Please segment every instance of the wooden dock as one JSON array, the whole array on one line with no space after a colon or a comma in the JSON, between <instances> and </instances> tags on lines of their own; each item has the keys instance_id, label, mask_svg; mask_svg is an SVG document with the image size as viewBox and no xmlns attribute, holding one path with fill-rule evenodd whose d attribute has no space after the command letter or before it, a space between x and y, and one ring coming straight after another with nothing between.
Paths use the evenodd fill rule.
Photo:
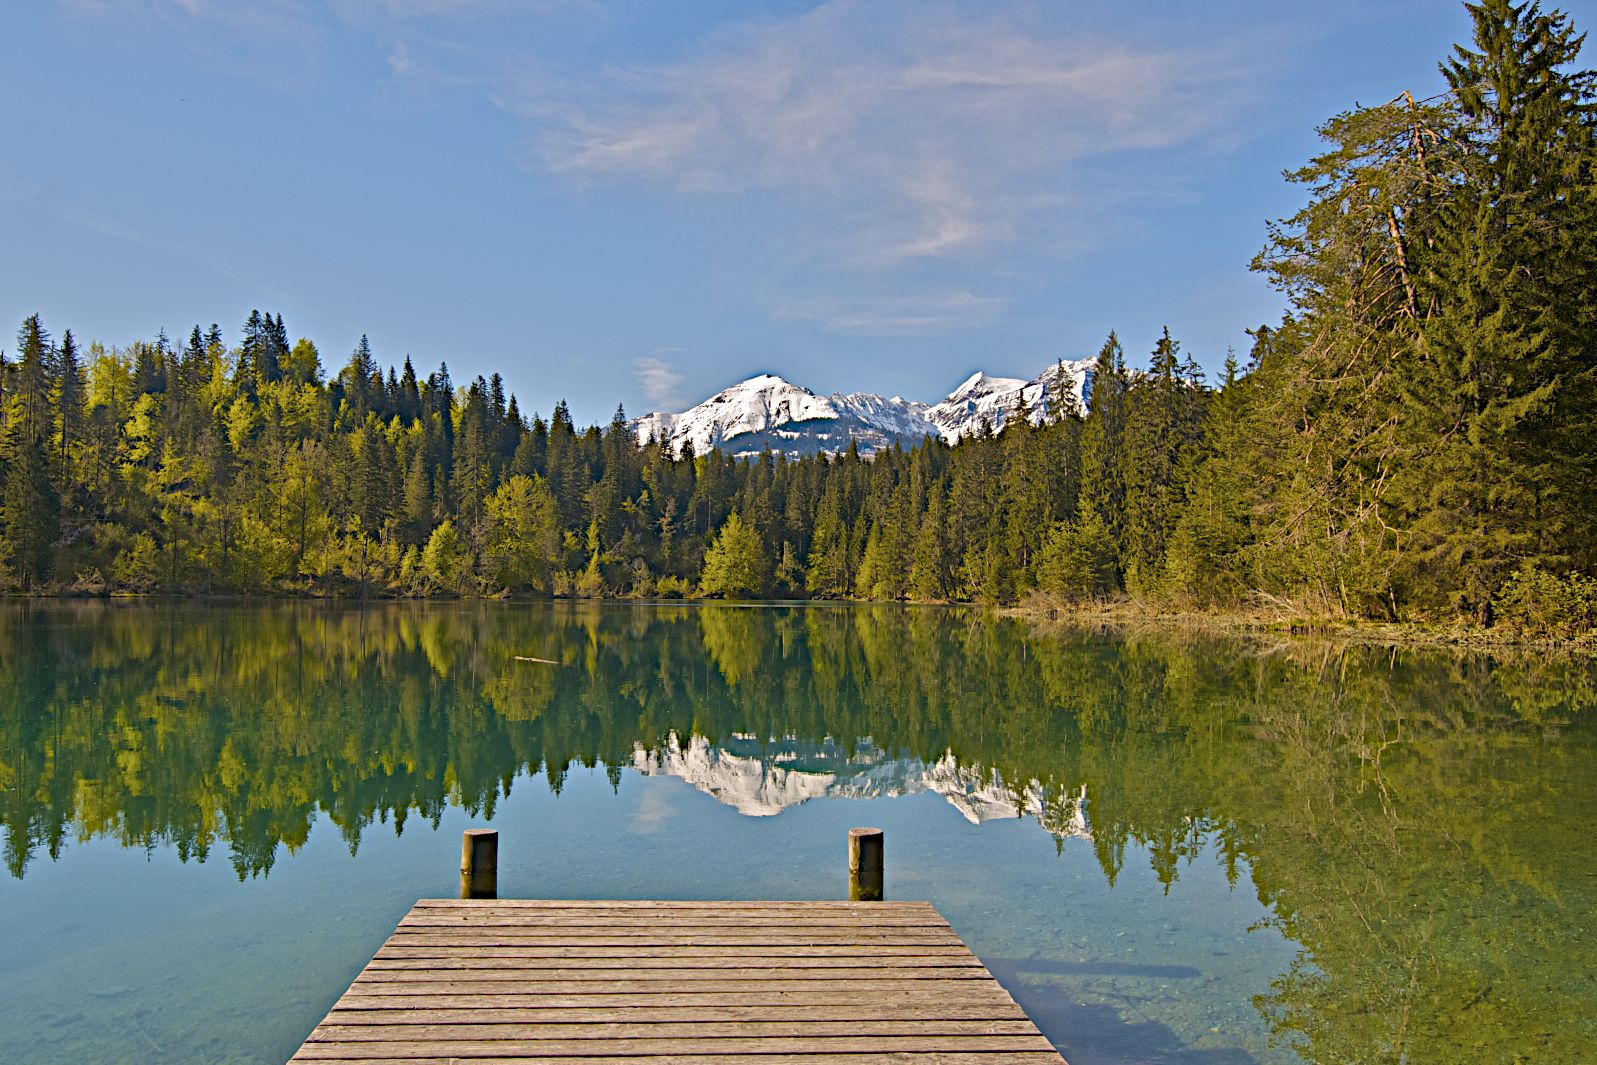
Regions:
<instances>
[{"instance_id":1,"label":"wooden dock","mask_svg":"<svg viewBox=\"0 0 1597 1065\"><path fill-rule=\"evenodd\" d=\"M765 1065L864 1065L867 1061L936 1065L1062 1065L1062 1058L929 903L421 900L291 1060L415 1064L493 1060L501 1065L724 1065L737 1059Z\"/></svg>"}]
</instances>

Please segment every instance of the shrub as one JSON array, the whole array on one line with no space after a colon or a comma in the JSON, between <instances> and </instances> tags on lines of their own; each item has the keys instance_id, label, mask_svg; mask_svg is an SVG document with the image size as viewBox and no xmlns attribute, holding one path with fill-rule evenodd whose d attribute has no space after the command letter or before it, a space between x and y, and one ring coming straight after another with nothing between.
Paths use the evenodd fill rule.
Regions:
<instances>
[{"instance_id":1,"label":"shrub","mask_svg":"<svg viewBox=\"0 0 1597 1065\"><path fill-rule=\"evenodd\" d=\"M1518 633L1570 637L1586 634L1597 627L1597 579L1572 572L1562 578L1533 565L1519 567L1493 599L1498 623Z\"/></svg>"}]
</instances>

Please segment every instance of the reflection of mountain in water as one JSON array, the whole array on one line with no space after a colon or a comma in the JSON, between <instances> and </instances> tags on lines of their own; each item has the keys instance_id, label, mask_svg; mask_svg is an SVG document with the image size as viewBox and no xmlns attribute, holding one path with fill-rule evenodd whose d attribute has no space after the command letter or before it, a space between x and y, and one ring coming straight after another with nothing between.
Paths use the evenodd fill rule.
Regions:
<instances>
[{"instance_id":1,"label":"reflection of mountain in water","mask_svg":"<svg viewBox=\"0 0 1597 1065\"><path fill-rule=\"evenodd\" d=\"M998 771L960 765L950 751L932 764L913 757L890 758L867 741L858 742L851 754L829 739L818 744L789 737L766 742L742 733L719 745L695 735L684 746L674 731L663 748L652 752L638 745L632 767L647 776L675 776L748 816L773 816L788 808L816 798L866 798L893 797L931 792L941 795L971 823L1042 815L1046 789L1035 779L1018 790L1009 786ZM1074 801L1074 815L1062 821L1055 816L1049 827L1054 834L1090 840L1084 785Z\"/></svg>"}]
</instances>

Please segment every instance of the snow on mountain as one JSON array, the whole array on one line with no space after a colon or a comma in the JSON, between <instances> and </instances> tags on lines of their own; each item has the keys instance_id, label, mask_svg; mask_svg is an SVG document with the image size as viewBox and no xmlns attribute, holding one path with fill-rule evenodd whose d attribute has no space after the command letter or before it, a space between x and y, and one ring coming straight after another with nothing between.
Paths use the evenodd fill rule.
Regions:
<instances>
[{"instance_id":1,"label":"snow on mountain","mask_svg":"<svg viewBox=\"0 0 1597 1065\"><path fill-rule=\"evenodd\" d=\"M771 374L760 375L727 388L683 413L651 413L631 423L640 440L665 440L677 453L689 442L697 454L717 446L737 457L757 456L766 447L791 457L844 451L855 441L864 455L889 447L896 441L910 447L926 436L937 434L952 444L985 424L997 431L1019 403L1035 424L1051 416L1059 394L1068 393L1083 410L1089 393L1093 359L1056 362L1030 381L976 373L936 405L867 393L835 393L826 398Z\"/></svg>"},{"instance_id":2,"label":"snow on mountain","mask_svg":"<svg viewBox=\"0 0 1597 1065\"><path fill-rule=\"evenodd\" d=\"M997 427L1013 403L1013 396L1028 383L1021 379L994 377L978 371L941 401L928 409L927 417L947 441L953 442L977 428L984 417L991 427Z\"/></svg>"},{"instance_id":3,"label":"snow on mountain","mask_svg":"<svg viewBox=\"0 0 1597 1065\"><path fill-rule=\"evenodd\" d=\"M682 414L653 413L631 423L640 440L665 440L677 453L688 442L698 454L719 446L737 457L757 456L766 446L791 456L847 450L851 440L857 440L866 454L891 445L896 438L912 444L933 431L921 415L927 405L869 394L837 394L825 398L774 375L763 374L729 387Z\"/></svg>"},{"instance_id":4,"label":"snow on mountain","mask_svg":"<svg viewBox=\"0 0 1597 1065\"><path fill-rule=\"evenodd\" d=\"M861 422L878 428L887 434L902 437L911 442L930 433L925 413L930 409L927 404L896 397L886 398L873 393L833 393L830 400L840 412Z\"/></svg>"},{"instance_id":5,"label":"snow on mountain","mask_svg":"<svg viewBox=\"0 0 1597 1065\"><path fill-rule=\"evenodd\" d=\"M636 748L632 767L645 776L675 776L747 816L773 816L790 807L817 798L869 798L902 796L930 792L943 796L971 824L1036 815L1055 834L1091 839L1083 793L1062 804L1048 805L1041 785L1034 781L1019 790L1008 787L995 773L959 765L951 752L933 764L910 758L891 759L865 745L849 756L832 743L808 744L789 739L763 743L750 736L739 736L715 746L702 737L694 736L684 746L673 733L663 748L653 751Z\"/></svg>"},{"instance_id":6,"label":"snow on mountain","mask_svg":"<svg viewBox=\"0 0 1597 1065\"><path fill-rule=\"evenodd\" d=\"M989 376L978 371L940 403L928 408L926 416L950 444L978 430L984 420L995 431L1001 428L1019 403L1033 424L1040 424L1050 417L1062 379L1063 388L1074 400L1080 410L1085 410L1094 359L1056 362L1030 381Z\"/></svg>"}]
</instances>

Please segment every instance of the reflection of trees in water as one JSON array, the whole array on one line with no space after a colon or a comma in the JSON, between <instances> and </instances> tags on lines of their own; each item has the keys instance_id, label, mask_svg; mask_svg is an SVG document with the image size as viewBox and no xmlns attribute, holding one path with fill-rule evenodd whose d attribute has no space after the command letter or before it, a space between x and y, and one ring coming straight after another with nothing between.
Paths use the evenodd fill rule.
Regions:
<instances>
[{"instance_id":1,"label":"reflection of trees in water","mask_svg":"<svg viewBox=\"0 0 1597 1065\"><path fill-rule=\"evenodd\" d=\"M573 761L619 773L638 745L656 749L676 735L833 738L845 752L868 736L876 749L933 762L951 752L962 769L1041 796L1038 820L1059 835L1069 831L1084 786L1098 860L1112 882L1131 853L1144 851L1167 891L1204 843L1213 840L1234 881L1246 872L1282 930L1307 950L1259 1005L1312 1060L1501 1060L1516 1052L1568 1061L1597 1049L1588 927L1597 857L1578 812L1596 809L1591 763L1597 672L1590 663L1300 645L1269 650L1238 640L1078 632L1041 636L977 615L897 608L781 609L496 604L226 607L42 604L0 610L0 777L7 866L20 877L35 852L57 855L68 837L111 836L127 846L173 845L186 860L224 842L241 877L269 870L280 845L295 850L323 810L353 848L373 820L437 819L448 803L487 813L520 773L543 771L556 790Z\"/></svg>"}]
</instances>

